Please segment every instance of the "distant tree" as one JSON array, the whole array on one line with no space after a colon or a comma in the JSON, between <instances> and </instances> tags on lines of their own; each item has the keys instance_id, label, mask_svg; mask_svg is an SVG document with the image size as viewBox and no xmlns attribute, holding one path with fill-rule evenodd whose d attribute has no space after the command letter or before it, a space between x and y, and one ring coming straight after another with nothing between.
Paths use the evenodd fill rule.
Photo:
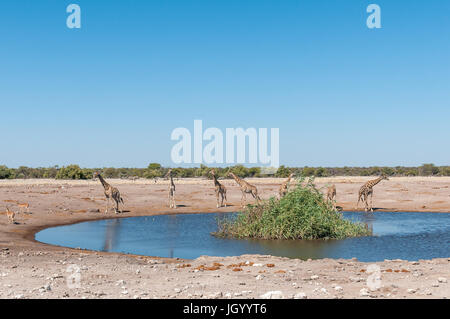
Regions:
<instances>
[{"instance_id":1,"label":"distant tree","mask_svg":"<svg viewBox=\"0 0 450 319\"><path fill-rule=\"evenodd\" d=\"M163 167L158 163L151 163L148 165L148 169L153 170L159 170Z\"/></svg>"},{"instance_id":2,"label":"distant tree","mask_svg":"<svg viewBox=\"0 0 450 319\"><path fill-rule=\"evenodd\" d=\"M302 171L302 176L308 177L309 176L314 176L315 172L315 168L311 167L304 167Z\"/></svg>"},{"instance_id":3,"label":"distant tree","mask_svg":"<svg viewBox=\"0 0 450 319\"><path fill-rule=\"evenodd\" d=\"M316 167L314 175L318 177L323 177L328 176L327 171L325 168L321 167L317 168Z\"/></svg>"},{"instance_id":4,"label":"distant tree","mask_svg":"<svg viewBox=\"0 0 450 319\"><path fill-rule=\"evenodd\" d=\"M419 167L419 174L422 176L428 176L435 175L439 174L439 168L437 167L433 164L423 164L423 165Z\"/></svg>"},{"instance_id":5,"label":"distant tree","mask_svg":"<svg viewBox=\"0 0 450 319\"><path fill-rule=\"evenodd\" d=\"M86 179L88 178L83 171L78 165L68 165L70 166L60 168L56 176L56 179L70 179L74 180L77 179Z\"/></svg>"},{"instance_id":6,"label":"distant tree","mask_svg":"<svg viewBox=\"0 0 450 319\"><path fill-rule=\"evenodd\" d=\"M7 166L1 165L0 168L0 179L11 179L15 177L14 171L13 170L8 168Z\"/></svg>"},{"instance_id":7,"label":"distant tree","mask_svg":"<svg viewBox=\"0 0 450 319\"><path fill-rule=\"evenodd\" d=\"M450 176L450 166L444 166L446 167L441 167L440 170L440 174L444 176Z\"/></svg>"},{"instance_id":8,"label":"distant tree","mask_svg":"<svg viewBox=\"0 0 450 319\"><path fill-rule=\"evenodd\" d=\"M278 169L276 173L275 174L276 177L287 178L289 176L290 172L289 168L288 168L283 165L281 165Z\"/></svg>"}]
</instances>

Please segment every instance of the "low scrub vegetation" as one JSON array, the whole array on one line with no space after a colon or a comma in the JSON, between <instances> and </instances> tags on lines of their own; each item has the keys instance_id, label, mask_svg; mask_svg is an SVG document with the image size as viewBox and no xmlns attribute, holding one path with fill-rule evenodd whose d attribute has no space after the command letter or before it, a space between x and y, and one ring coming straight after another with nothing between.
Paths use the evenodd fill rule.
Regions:
<instances>
[{"instance_id":1,"label":"low scrub vegetation","mask_svg":"<svg viewBox=\"0 0 450 319\"><path fill-rule=\"evenodd\" d=\"M292 240L305 239L309 240L318 239L341 239L349 237L367 236L372 234L363 224L352 222L343 218L341 214L335 211L330 203L326 201L320 191L315 188L312 179L306 183L302 178L295 188L280 200L273 198L258 205L248 205L245 210L232 217L225 217L218 220L218 231L212 235L220 237L267 239L288 239Z\"/></svg>"},{"instance_id":2,"label":"low scrub vegetation","mask_svg":"<svg viewBox=\"0 0 450 319\"><path fill-rule=\"evenodd\" d=\"M217 177L228 178L226 175L229 169L241 178L254 177L275 177L286 178L291 173L304 177L353 176L371 176L383 174L390 176L450 176L450 166L436 166L432 164L425 164L419 167L341 167L337 168L311 167L290 167L280 166L277 171L272 174L264 174L260 167L247 167L240 165L222 168L215 168ZM41 178L74 179L91 179L94 171L100 171L105 178L146 178L148 179L164 177L168 169L157 163L151 163L148 167L144 168L81 168L77 165L71 165L64 167L57 166L46 168L33 168L22 166L18 168L9 168L0 164L0 179L18 179ZM180 178L199 177L206 177L210 178L210 173L211 168L204 165L199 167L189 168L173 168L173 176Z\"/></svg>"}]
</instances>

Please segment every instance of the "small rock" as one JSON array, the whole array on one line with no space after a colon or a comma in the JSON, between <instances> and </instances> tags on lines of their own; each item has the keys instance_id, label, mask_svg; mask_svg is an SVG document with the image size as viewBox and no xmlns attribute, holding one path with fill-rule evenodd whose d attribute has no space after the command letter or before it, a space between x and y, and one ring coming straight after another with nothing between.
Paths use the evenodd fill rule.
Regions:
<instances>
[{"instance_id":1,"label":"small rock","mask_svg":"<svg viewBox=\"0 0 450 319\"><path fill-rule=\"evenodd\" d=\"M438 280L439 283L447 283L447 279L443 277L439 277Z\"/></svg>"},{"instance_id":2,"label":"small rock","mask_svg":"<svg viewBox=\"0 0 450 319\"><path fill-rule=\"evenodd\" d=\"M312 275L310 278L311 280L315 280L319 278L320 277L316 275Z\"/></svg>"},{"instance_id":3,"label":"small rock","mask_svg":"<svg viewBox=\"0 0 450 319\"><path fill-rule=\"evenodd\" d=\"M340 286L336 286L333 288L337 291L343 291L343 288Z\"/></svg>"},{"instance_id":4,"label":"small rock","mask_svg":"<svg viewBox=\"0 0 450 319\"><path fill-rule=\"evenodd\" d=\"M413 288L407 290L408 293L413 294L417 292L417 289L411 289Z\"/></svg>"},{"instance_id":5,"label":"small rock","mask_svg":"<svg viewBox=\"0 0 450 319\"><path fill-rule=\"evenodd\" d=\"M257 275L256 278L256 280L261 280L265 277L262 275Z\"/></svg>"},{"instance_id":6,"label":"small rock","mask_svg":"<svg viewBox=\"0 0 450 319\"><path fill-rule=\"evenodd\" d=\"M294 295L294 299L307 299L307 295L303 292L300 292Z\"/></svg>"},{"instance_id":7,"label":"small rock","mask_svg":"<svg viewBox=\"0 0 450 319\"><path fill-rule=\"evenodd\" d=\"M284 297L283 293L280 291L270 291L260 296L260 298L265 299L283 299Z\"/></svg>"},{"instance_id":8,"label":"small rock","mask_svg":"<svg viewBox=\"0 0 450 319\"><path fill-rule=\"evenodd\" d=\"M370 294L367 288L362 288L360 291L360 296L370 296Z\"/></svg>"}]
</instances>

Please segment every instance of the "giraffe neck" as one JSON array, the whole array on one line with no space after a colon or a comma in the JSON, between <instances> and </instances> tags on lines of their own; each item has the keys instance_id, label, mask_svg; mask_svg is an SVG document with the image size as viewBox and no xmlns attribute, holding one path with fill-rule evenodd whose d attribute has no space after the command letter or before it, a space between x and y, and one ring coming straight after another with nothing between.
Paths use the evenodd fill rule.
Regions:
<instances>
[{"instance_id":1,"label":"giraffe neck","mask_svg":"<svg viewBox=\"0 0 450 319\"><path fill-rule=\"evenodd\" d=\"M378 183L384 178L380 177L374 180L370 181L369 180L368 187L372 188L370 187L372 187L378 184Z\"/></svg>"},{"instance_id":2,"label":"giraffe neck","mask_svg":"<svg viewBox=\"0 0 450 319\"><path fill-rule=\"evenodd\" d=\"M171 185L174 185L173 178L171 174L170 176L170 181Z\"/></svg>"},{"instance_id":3,"label":"giraffe neck","mask_svg":"<svg viewBox=\"0 0 450 319\"><path fill-rule=\"evenodd\" d=\"M103 178L100 174L98 176L100 181L105 189L109 188L110 186Z\"/></svg>"},{"instance_id":4,"label":"giraffe neck","mask_svg":"<svg viewBox=\"0 0 450 319\"><path fill-rule=\"evenodd\" d=\"M232 176L239 185L242 186L244 185L243 180L242 180L237 176L233 173L232 172Z\"/></svg>"},{"instance_id":5,"label":"giraffe neck","mask_svg":"<svg viewBox=\"0 0 450 319\"><path fill-rule=\"evenodd\" d=\"M213 177L215 186L220 186L220 183L219 183L215 174L213 174Z\"/></svg>"}]
</instances>

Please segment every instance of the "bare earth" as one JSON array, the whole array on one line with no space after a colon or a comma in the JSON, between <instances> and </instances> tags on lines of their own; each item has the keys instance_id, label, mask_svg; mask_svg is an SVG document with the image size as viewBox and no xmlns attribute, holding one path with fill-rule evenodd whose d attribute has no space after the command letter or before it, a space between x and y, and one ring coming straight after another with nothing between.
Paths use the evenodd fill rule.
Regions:
<instances>
[{"instance_id":1,"label":"bare earth","mask_svg":"<svg viewBox=\"0 0 450 319\"><path fill-rule=\"evenodd\" d=\"M104 214L105 198L99 181L12 180L0 180L0 298L259 298L263 296L275 298L450 298L450 257L416 262L398 260L373 263L363 263L356 260L340 260L326 259L306 261L269 256L251 255L224 258L203 256L195 260L168 259L79 250L47 245L34 241L34 233L47 227L98 219L176 213L232 212L239 209L241 194L234 181L225 179L230 207L217 209L212 180L198 179L174 180L177 185L176 202L180 207L170 210L167 206L167 181L139 180L135 181L119 180L109 180L110 184L119 188L125 200L125 211L117 216L112 212ZM398 177L382 182L374 188L374 206L379 211L403 211L450 212L450 177ZM372 177L337 177L333 178L317 178L315 182L319 188L332 183L337 186L337 204L345 210L355 210L359 186ZM279 186L284 179L247 179L257 186L263 198L268 198L277 194ZM6 215L6 206L17 212L16 218L17 224L9 224ZM17 203L30 203L30 213L20 212ZM68 285L68 281L80 277L79 285ZM382 284L380 288L372 290L373 282ZM379 281L375 280L378 275L373 270L380 269Z\"/></svg>"}]
</instances>

